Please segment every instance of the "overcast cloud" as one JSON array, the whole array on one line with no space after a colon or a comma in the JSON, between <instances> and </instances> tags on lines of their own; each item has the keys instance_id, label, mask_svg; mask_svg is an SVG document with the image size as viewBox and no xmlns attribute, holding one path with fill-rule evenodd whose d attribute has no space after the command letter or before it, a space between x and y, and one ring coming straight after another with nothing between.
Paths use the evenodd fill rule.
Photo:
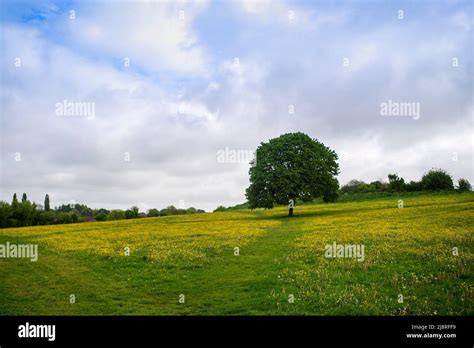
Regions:
<instances>
[{"instance_id":1,"label":"overcast cloud","mask_svg":"<svg viewBox=\"0 0 474 348\"><path fill-rule=\"evenodd\" d=\"M1 200L10 201L13 194L26 192L30 199L42 203L45 193L49 193L52 206L75 201L94 207L123 208L138 205L142 210L180 204L211 210L217 206L242 203L248 182L248 163L218 163L218 150L253 150L263 141L287 132L301 131L335 149L340 158L340 184L355 178L367 181L385 179L388 173L396 172L407 180L418 180L426 170L436 166L445 169L456 179L463 177L474 183L473 120L473 67L472 1L379 2L277 1L207 1L96 1L76 2L36 1L32 2L2 1L0 50L1 76ZM380 104L387 101L420 103L420 118L381 116ZM57 104L65 101L93 104L94 115L57 115Z\"/></svg>"}]
</instances>

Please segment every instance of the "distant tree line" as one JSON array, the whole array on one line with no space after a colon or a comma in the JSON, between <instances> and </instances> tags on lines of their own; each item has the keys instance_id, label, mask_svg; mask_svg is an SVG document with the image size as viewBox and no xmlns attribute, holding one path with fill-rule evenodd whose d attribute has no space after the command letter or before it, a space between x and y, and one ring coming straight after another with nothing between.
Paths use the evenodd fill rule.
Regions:
<instances>
[{"instance_id":1,"label":"distant tree line","mask_svg":"<svg viewBox=\"0 0 474 348\"><path fill-rule=\"evenodd\" d=\"M146 212L140 212L138 206L133 206L126 210L114 209L116 210L108 210L103 208L95 209L90 208L83 204L63 204L53 209L50 208L50 199L48 194L45 195L44 206L28 201L26 193L23 193L20 203L15 192L11 204L4 201L0 201L0 228L42 225L63 224L98 221L105 221L129 219L164 216L205 213L204 210L192 207L185 209L178 209L172 205L160 210L156 209L150 209Z\"/></svg>"},{"instance_id":2,"label":"distant tree line","mask_svg":"<svg viewBox=\"0 0 474 348\"><path fill-rule=\"evenodd\" d=\"M344 185L338 191L337 197L349 195L377 193L381 192L385 193L408 192L437 191L452 191L456 190L460 192L473 190L468 180L463 178L459 179L455 187L452 176L444 170L440 169L432 169L423 175L420 181L413 181L407 182L396 174L388 174L388 182L375 181L368 183L355 179ZM244 203L229 207L219 206L213 212L220 212L232 210L250 208L249 202Z\"/></svg>"},{"instance_id":3,"label":"distant tree line","mask_svg":"<svg viewBox=\"0 0 474 348\"><path fill-rule=\"evenodd\" d=\"M432 191L444 190L447 191L453 190L464 191L471 191L472 187L468 180L463 178L459 179L455 188L451 175L444 170L440 169L432 169L423 175L420 181L413 181L407 182L396 174L388 174L388 182L374 181L370 183L366 183L360 180L352 180L348 183L340 188L340 194L356 194L363 193L386 192L409 192Z\"/></svg>"}]
</instances>

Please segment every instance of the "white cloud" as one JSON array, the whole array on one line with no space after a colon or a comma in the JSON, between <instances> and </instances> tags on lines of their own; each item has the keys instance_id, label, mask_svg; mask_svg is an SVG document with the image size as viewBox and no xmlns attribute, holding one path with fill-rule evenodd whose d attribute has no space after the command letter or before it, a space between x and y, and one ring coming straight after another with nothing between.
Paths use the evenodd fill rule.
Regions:
<instances>
[{"instance_id":1,"label":"white cloud","mask_svg":"<svg viewBox=\"0 0 474 348\"><path fill-rule=\"evenodd\" d=\"M460 11L451 16L451 23L462 28L466 31L470 31L471 30L472 22L472 18L471 18L464 12Z\"/></svg>"},{"instance_id":2,"label":"white cloud","mask_svg":"<svg viewBox=\"0 0 474 348\"><path fill-rule=\"evenodd\" d=\"M340 8L336 11L315 11L306 7L300 6L284 0L275 1L269 0L242 0L233 2L239 8L243 11L244 14L252 16L266 23L274 23L307 29L318 29L327 26L343 23L348 15L347 10Z\"/></svg>"},{"instance_id":3,"label":"white cloud","mask_svg":"<svg viewBox=\"0 0 474 348\"><path fill-rule=\"evenodd\" d=\"M208 71L205 53L192 29L193 20L205 9L207 2L202 1L198 2L119 2L97 1L92 7L80 6L76 10L76 19L67 22L74 45L92 50L96 55L102 53L122 61L127 56L130 60L130 64L152 72L170 71L180 74L206 75Z\"/></svg>"}]
</instances>

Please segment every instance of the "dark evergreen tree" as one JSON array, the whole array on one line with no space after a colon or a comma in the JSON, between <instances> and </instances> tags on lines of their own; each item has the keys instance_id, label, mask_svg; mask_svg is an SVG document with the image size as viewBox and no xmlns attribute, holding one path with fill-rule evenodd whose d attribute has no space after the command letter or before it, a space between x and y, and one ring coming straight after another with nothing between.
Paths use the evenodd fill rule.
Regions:
<instances>
[{"instance_id":1,"label":"dark evergreen tree","mask_svg":"<svg viewBox=\"0 0 474 348\"><path fill-rule=\"evenodd\" d=\"M45 196L44 205L44 209L45 211L49 211L50 209L50 201L49 196L47 193Z\"/></svg>"},{"instance_id":2,"label":"dark evergreen tree","mask_svg":"<svg viewBox=\"0 0 474 348\"><path fill-rule=\"evenodd\" d=\"M14 193L12 201L12 205L17 205L18 203L17 197L16 193Z\"/></svg>"}]
</instances>

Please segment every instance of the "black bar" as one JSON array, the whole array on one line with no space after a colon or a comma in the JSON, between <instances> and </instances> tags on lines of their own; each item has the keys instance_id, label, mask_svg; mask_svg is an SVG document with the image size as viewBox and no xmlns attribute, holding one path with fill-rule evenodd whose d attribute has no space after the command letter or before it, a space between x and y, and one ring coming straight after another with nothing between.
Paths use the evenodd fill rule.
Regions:
<instances>
[{"instance_id":1,"label":"black bar","mask_svg":"<svg viewBox=\"0 0 474 348\"><path fill-rule=\"evenodd\" d=\"M264 344L360 344L423 345L427 346L440 345L456 346L463 345L472 347L474 322L472 317L375 317L371 316L353 317L259 317L146 317L142 316L112 317L88 317L82 316L70 317L50 316L30 317L26 316L8 317L0 317L0 346L3 348L18 344L25 345L86 344L145 344L149 343L162 344L218 344L241 343ZM19 338L19 325L28 323L37 325L55 325L55 340L51 342L46 338ZM456 338L407 338L408 333L427 333L456 334ZM439 330L438 325L455 325L455 328ZM415 329L411 325L426 326L427 330ZM432 329L428 329L429 325L433 325Z\"/></svg>"}]
</instances>

